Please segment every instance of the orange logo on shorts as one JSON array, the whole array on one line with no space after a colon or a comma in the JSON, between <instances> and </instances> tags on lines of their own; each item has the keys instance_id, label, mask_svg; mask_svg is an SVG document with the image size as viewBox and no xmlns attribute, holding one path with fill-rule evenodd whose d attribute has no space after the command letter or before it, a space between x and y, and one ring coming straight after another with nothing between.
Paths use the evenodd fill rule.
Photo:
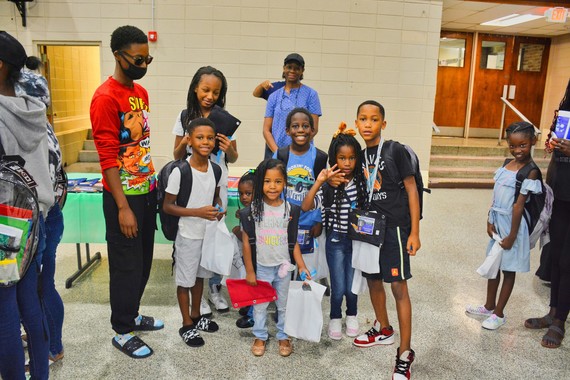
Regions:
<instances>
[{"instance_id":1,"label":"orange logo on shorts","mask_svg":"<svg viewBox=\"0 0 570 380\"><path fill-rule=\"evenodd\" d=\"M398 268L392 268L391 271L391 273L393 277L397 277L399 274Z\"/></svg>"}]
</instances>

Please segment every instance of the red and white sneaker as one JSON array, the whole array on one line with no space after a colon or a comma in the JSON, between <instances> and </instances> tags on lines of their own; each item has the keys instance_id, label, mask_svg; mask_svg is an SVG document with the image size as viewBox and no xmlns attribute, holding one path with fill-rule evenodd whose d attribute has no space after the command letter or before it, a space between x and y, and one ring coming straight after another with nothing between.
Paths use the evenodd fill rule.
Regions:
<instances>
[{"instance_id":1,"label":"red and white sneaker","mask_svg":"<svg viewBox=\"0 0 570 380\"><path fill-rule=\"evenodd\" d=\"M380 322L375 321L372 327L364 334L359 336L354 339L353 344L358 347L369 347L377 345L389 345L394 343L394 331L392 326L381 328Z\"/></svg>"},{"instance_id":2,"label":"red and white sneaker","mask_svg":"<svg viewBox=\"0 0 570 380\"><path fill-rule=\"evenodd\" d=\"M396 363L393 374L392 380L409 380L411 377L411 365L415 358L415 353L412 349L404 351L400 356L399 348L397 348Z\"/></svg>"}]
</instances>

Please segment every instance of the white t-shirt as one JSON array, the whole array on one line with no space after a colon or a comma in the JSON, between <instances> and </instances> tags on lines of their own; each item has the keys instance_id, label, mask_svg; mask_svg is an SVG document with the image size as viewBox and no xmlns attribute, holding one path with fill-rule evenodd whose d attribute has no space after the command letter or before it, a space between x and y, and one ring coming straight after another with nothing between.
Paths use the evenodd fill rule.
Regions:
<instances>
[{"instance_id":1,"label":"white t-shirt","mask_svg":"<svg viewBox=\"0 0 570 380\"><path fill-rule=\"evenodd\" d=\"M263 220L259 223L255 222L256 237L257 263L266 266L276 266L280 265L285 261L289 261L290 257L288 247L288 236L287 229L289 221L289 215L284 215L285 209L285 201L279 206L273 207L264 202Z\"/></svg>"},{"instance_id":2,"label":"white t-shirt","mask_svg":"<svg viewBox=\"0 0 570 380\"><path fill-rule=\"evenodd\" d=\"M191 167L192 175L192 187L189 199L186 208L199 208L212 204L215 193L216 186L214 172L211 164L209 161L207 172L201 172ZM186 238L193 239L204 239L206 219L198 217L180 217L178 226L180 235ZM168 194L178 195L180 188L180 183L181 173L178 168L174 168L170 174L166 190Z\"/></svg>"},{"instance_id":3,"label":"white t-shirt","mask_svg":"<svg viewBox=\"0 0 570 380\"><path fill-rule=\"evenodd\" d=\"M228 169L224 152L219 149L218 154L210 154L210 161L217 163L221 168L221 177L219 182L220 192L220 198L222 202L222 206L225 211L227 209L228 199L227 200L228 194L227 186L228 184ZM177 117L176 121L173 127L172 132L175 136L184 136L185 132L181 120L182 110ZM192 152L192 148L187 146L187 151L190 155Z\"/></svg>"}]
</instances>

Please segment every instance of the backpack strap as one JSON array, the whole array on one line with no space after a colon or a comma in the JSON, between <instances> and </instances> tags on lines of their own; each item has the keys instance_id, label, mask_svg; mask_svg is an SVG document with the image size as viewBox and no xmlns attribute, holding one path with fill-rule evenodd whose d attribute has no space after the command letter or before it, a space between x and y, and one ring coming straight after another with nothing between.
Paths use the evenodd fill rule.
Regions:
<instances>
[{"instance_id":1,"label":"backpack strap","mask_svg":"<svg viewBox=\"0 0 570 380\"><path fill-rule=\"evenodd\" d=\"M284 146L286 147L282 147L277 150L277 154L276 158L281 161L287 166L290 152L289 147L290 146Z\"/></svg>"},{"instance_id":2,"label":"backpack strap","mask_svg":"<svg viewBox=\"0 0 570 380\"><path fill-rule=\"evenodd\" d=\"M186 127L184 123L184 122L186 119L188 114L188 110L186 108L182 110L181 115L181 122L183 130L183 133L186 133Z\"/></svg>"},{"instance_id":3,"label":"backpack strap","mask_svg":"<svg viewBox=\"0 0 570 380\"><path fill-rule=\"evenodd\" d=\"M317 178L321 171L327 168L328 155L326 153L321 150L317 148L317 151L315 161L313 166L313 170L315 178Z\"/></svg>"},{"instance_id":4,"label":"backpack strap","mask_svg":"<svg viewBox=\"0 0 570 380\"><path fill-rule=\"evenodd\" d=\"M192 173L191 168L187 160L181 159L175 162L175 167L179 169L181 175L179 192L177 196L176 204L182 207L186 207L189 199L192 187Z\"/></svg>"},{"instance_id":5,"label":"backpack strap","mask_svg":"<svg viewBox=\"0 0 570 380\"><path fill-rule=\"evenodd\" d=\"M217 163L210 161L213 169L215 178L216 186L217 187L219 183L221 178L222 172L221 168Z\"/></svg>"},{"instance_id":6,"label":"backpack strap","mask_svg":"<svg viewBox=\"0 0 570 380\"><path fill-rule=\"evenodd\" d=\"M516 202L520 193L521 187L524 180L528 178L530 174L533 170L537 169L539 174L538 178L542 183L542 176L540 171L538 167L535 162L532 160L524 166L517 172L516 177L515 194L513 203L517 203ZM508 162L505 159L505 165L513 159L508 159Z\"/></svg>"},{"instance_id":7,"label":"backpack strap","mask_svg":"<svg viewBox=\"0 0 570 380\"><path fill-rule=\"evenodd\" d=\"M295 265L295 261L293 253L295 246L297 242L299 218L301 209L300 206L292 204L288 202L290 209L289 217L289 221L287 229L288 237L288 246L291 263Z\"/></svg>"},{"instance_id":8,"label":"backpack strap","mask_svg":"<svg viewBox=\"0 0 570 380\"><path fill-rule=\"evenodd\" d=\"M251 253L251 257L254 270L255 273L257 268L256 255L256 242L255 223L251 211L251 207L250 206L239 210L240 222L244 231L245 231L248 236L248 241L250 245Z\"/></svg>"}]
</instances>

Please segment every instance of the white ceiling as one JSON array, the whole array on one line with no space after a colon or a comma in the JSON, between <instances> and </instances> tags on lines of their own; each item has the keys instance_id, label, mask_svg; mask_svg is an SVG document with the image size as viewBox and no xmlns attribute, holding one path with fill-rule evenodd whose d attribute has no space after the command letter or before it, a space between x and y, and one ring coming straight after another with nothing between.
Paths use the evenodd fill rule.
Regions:
<instances>
[{"instance_id":1,"label":"white ceiling","mask_svg":"<svg viewBox=\"0 0 570 380\"><path fill-rule=\"evenodd\" d=\"M558 36L570 33L570 16L565 24L547 22L544 18L508 27L484 26L480 25L480 23L517 13L518 14L528 14L543 15L545 11L551 7L541 7L518 5L497 4L482 2L477 2L458 0L443 0L442 30L446 30L478 32L490 32L498 34L510 34L536 36Z\"/></svg>"}]
</instances>

